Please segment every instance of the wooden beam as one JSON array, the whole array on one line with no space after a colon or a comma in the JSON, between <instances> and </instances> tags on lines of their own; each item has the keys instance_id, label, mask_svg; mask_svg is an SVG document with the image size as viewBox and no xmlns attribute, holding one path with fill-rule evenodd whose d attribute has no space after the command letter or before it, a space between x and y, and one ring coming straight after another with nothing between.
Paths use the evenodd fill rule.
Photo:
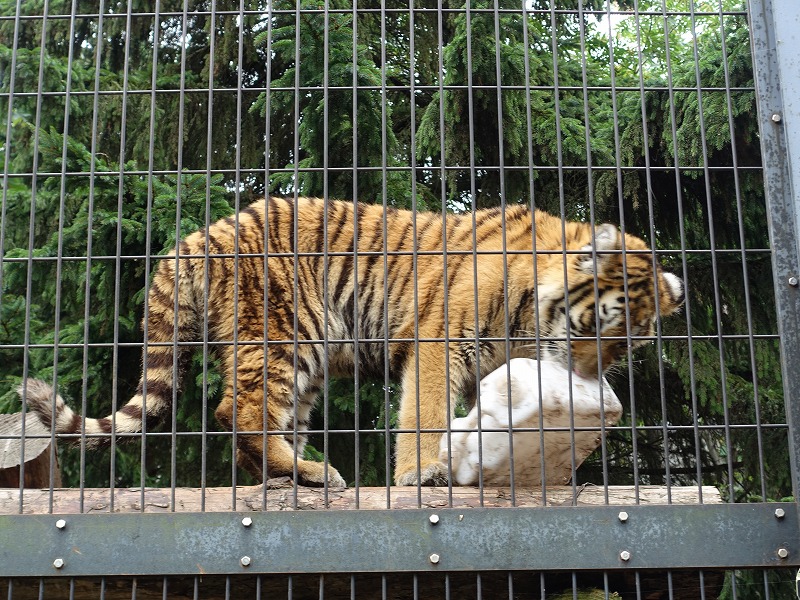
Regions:
<instances>
[{"instance_id":1,"label":"wooden beam","mask_svg":"<svg viewBox=\"0 0 800 600\"><path fill-rule=\"evenodd\" d=\"M702 503L722 503L719 492L715 487L610 486L606 489L595 485L547 487L543 495L540 489L517 490L512 499L511 489L500 487L484 488L483 492L474 487L424 488L419 492L415 487L372 487L327 489L327 496L321 488L294 487L288 477L269 480L266 486L237 487L235 493L232 488L175 488L174 492L169 488L122 488L111 490L106 488L68 489L55 489L51 491L47 489L0 489L0 514L15 514L19 512L21 492L24 514L75 514L83 512L195 512L307 510L330 509L338 510L373 509L504 507L518 506L522 507L583 505L684 504L698 504L702 493Z\"/></svg>"}]
</instances>

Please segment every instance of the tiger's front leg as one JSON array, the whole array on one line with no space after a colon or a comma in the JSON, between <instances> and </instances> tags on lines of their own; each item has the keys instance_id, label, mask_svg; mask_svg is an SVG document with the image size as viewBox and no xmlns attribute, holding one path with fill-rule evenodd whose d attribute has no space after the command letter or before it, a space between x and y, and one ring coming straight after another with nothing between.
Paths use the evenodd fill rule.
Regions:
<instances>
[{"instance_id":1,"label":"tiger's front leg","mask_svg":"<svg viewBox=\"0 0 800 600\"><path fill-rule=\"evenodd\" d=\"M452 417L455 401L447 402L447 380L457 381L456 373L449 372L446 366L444 344L440 343L432 344L421 344L419 351L419 371L417 371L417 362L412 355L405 366L402 381L402 394L399 415L399 428L406 430L440 430L432 433L401 433L397 435L394 479L397 485L411 485L440 486L448 484L449 476L447 465L439 461L439 442L447 423L448 409ZM450 385L450 398L455 398L456 390Z\"/></svg>"}]
</instances>

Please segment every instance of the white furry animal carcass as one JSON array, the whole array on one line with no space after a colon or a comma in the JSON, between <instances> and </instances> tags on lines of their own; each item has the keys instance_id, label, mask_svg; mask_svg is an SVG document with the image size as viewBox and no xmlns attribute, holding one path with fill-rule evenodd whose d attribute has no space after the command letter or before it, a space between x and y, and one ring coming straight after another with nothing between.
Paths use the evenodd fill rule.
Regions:
<instances>
[{"instance_id":1,"label":"white furry animal carcass","mask_svg":"<svg viewBox=\"0 0 800 600\"><path fill-rule=\"evenodd\" d=\"M562 485L570 481L572 462L572 438L574 434L576 467L600 445L601 403L606 426L615 425L622 413L622 405L606 380L589 379L571 373L572 395L570 400L569 372L559 363L518 358L511 360L482 379L480 386L480 409L481 431L479 436L477 403L466 417L453 419L451 425L452 433L443 435L440 444L440 460L446 464L451 459L453 482L462 485L476 485L479 481L479 470L483 470L483 483L489 485L509 485L510 479L508 376L511 380L511 428L531 428L537 431L513 432L513 445L515 486L541 486L541 450L544 446L545 484ZM572 426L598 428L592 431L547 431L548 428L571 428L570 409L573 417ZM540 401L544 428L543 445L539 417ZM479 443L483 450L479 456ZM485 431L501 429L505 431Z\"/></svg>"}]
</instances>

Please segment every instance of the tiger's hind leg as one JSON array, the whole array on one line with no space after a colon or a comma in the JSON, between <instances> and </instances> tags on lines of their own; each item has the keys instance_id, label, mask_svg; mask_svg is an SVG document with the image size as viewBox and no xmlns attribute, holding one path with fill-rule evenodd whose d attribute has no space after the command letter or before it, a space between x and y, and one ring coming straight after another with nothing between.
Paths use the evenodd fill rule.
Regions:
<instances>
[{"instance_id":1,"label":"tiger's hind leg","mask_svg":"<svg viewBox=\"0 0 800 600\"><path fill-rule=\"evenodd\" d=\"M264 435L264 408L263 349L257 346L242 346L237 354L237 379L235 392L230 376L228 380L225 395L215 414L221 425L231 432L234 427L234 406L236 406L235 422L237 451L237 464L261 481L267 477L294 476L296 464L298 484L321 487L326 481L325 464L300 458L306 438L299 432L306 428L314 397L313 391L306 390L298 394L298 406L294 404L294 378L290 370L282 368L282 361L271 354L268 363L267 383L266 430L289 432L284 435L280 434ZM327 465L327 483L333 487L346 487L346 483L334 467ZM296 409L297 413L298 437L297 444L292 443ZM266 477L262 471L266 463ZM266 461L263 455L266 447Z\"/></svg>"}]
</instances>

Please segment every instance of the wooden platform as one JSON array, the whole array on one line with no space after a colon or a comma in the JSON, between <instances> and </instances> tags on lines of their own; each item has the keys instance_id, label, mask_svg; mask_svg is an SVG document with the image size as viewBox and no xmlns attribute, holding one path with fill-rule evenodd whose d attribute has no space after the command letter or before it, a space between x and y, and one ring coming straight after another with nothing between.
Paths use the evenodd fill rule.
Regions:
<instances>
[{"instance_id":1,"label":"wooden platform","mask_svg":"<svg viewBox=\"0 0 800 600\"><path fill-rule=\"evenodd\" d=\"M539 489L518 490L512 495L510 488L498 487L480 489L471 487L435 488L396 487L384 488L368 487L324 490L319 488L294 487L288 477L269 480L266 486L237 487L234 495L233 488L174 488L123 488L111 490L105 488L67 489L0 489L0 514L18 514L22 495L22 514L66 514L106 512L193 512L316 510L325 509L340 510L405 509L414 508L527 507L585 505L684 504L713 504L723 501L715 487L610 486L606 489L592 485L547 487L544 493Z\"/></svg>"}]
</instances>

